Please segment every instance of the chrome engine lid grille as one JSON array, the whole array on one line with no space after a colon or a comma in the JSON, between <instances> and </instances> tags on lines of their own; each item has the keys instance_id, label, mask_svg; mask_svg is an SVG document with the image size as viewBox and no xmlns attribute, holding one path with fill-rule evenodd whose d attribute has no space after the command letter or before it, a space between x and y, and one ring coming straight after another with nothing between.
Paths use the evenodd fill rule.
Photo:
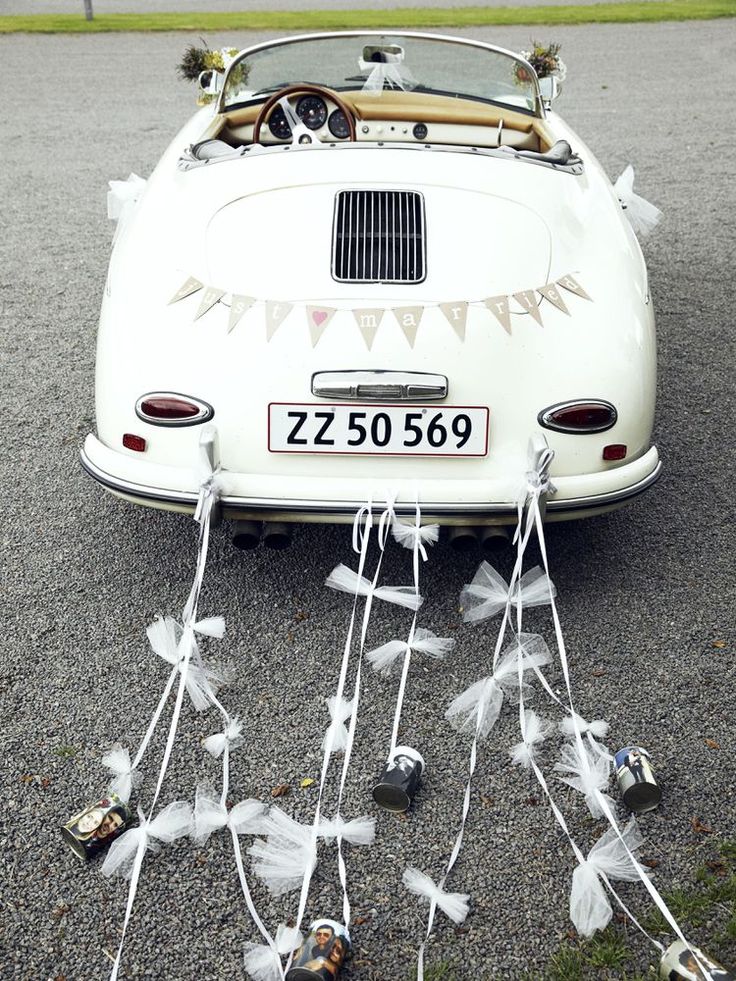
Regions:
<instances>
[{"instance_id":1,"label":"chrome engine lid grille","mask_svg":"<svg viewBox=\"0 0 736 981\"><path fill-rule=\"evenodd\" d=\"M408 372L388 370L361 370L352 369L341 371L328 371L318 372L313 375L311 388L313 396L334 400L348 400L388 402L418 402L445 399L448 392L448 378L443 375L421 372Z\"/></svg>"},{"instance_id":2,"label":"chrome engine lid grille","mask_svg":"<svg viewBox=\"0 0 736 981\"><path fill-rule=\"evenodd\" d=\"M364 283L421 283L426 275L425 215L423 197L419 192L406 191L348 190L339 192L336 196L333 230L332 277L339 282Z\"/></svg>"}]
</instances>

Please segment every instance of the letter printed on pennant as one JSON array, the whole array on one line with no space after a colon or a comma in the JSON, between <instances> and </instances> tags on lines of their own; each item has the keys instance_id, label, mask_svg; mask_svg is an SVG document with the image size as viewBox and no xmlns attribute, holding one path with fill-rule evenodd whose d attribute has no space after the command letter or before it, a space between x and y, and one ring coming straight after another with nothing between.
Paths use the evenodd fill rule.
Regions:
<instances>
[{"instance_id":1,"label":"letter printed on pennant","mask_svg":"<svg viewBox=\"0 0 736 981\"><path fill-rule=\"evenodd\" d=\"M526 290L512 294L518 303L542 326L544 326L539 308L535 290Z\"/></svg>"},{"instance_id":2,"label":"letter printed on pennant","mask_svg":"<svg viewBox=\"0 0 736 981\"><path fill-rule=\"evenodd\" d=\"M357 309L353 311L355 319L368 349L371 349L379 326L383 317L384 309L367 308L365 309Z\"/></svg>"},{"instance_id":3,"label":"letter printed on pennant","mask_svg":"<svg viewBox=\"0 0 736 981\"><path fill-rule=\"evenodd\" d=\"M538 292L550 302L554 306L570 317L569 311L557 288L556 284L552 282L538 288Z\"/></svg>"},{"instance_id":4,"label":"letter printed on pennant","mask_svg":"<svg viewBox=\"0 0 736 981\"><path fill-rule=\"evenodd\" d=\"M195 315L194 320L196 321L212 308L221 298L225 294L225 290L221 290L213 287L207 287L203 294L200 305Z\"/></svg>"},{"instance_id":5,"label":"letter printed on pennant","mask_svg":"<svg viewBox=\"0 0 736 981\"><path fill-rule=\"evenodd\" d=\"M511 315L508 295L500 295L487 298L484 302L489 311L493 314L506 332L511 336Z\"/></svg>"},{"instance_id":6,"label":"letter printed on pennant","mask_svg":"<svg viewBox=\"0 0 736 981\"><path fill-rule=\"evenodd\" d=\"M308 305L306 309L307 318L312 346L315 347L335 313L337 309L330 307L321 307Z\"/></svg>"},{"instance_id":7,"label":"letter printed on pennant","mask_svg":"<svg viewBox=\"0 0 736 981\"><path fill-rule=\"evenodd\" d=\"M557 280L557 284L578 296L587 300L592 301L592 299L572 275L569 274Z\"/></svg>"},{"instance_id":8,"label":"letter printed on pennant","mask_svg":"<svg viewBox=\"0 0 736 981\"><path fill-rule=\"evenodd\" d=\"M422 306L414 306L410 307L404 307L392 308L392 311L408 342L410 347L413 348L416 339L416 335L420 324L424 309Z\"/></svg>"},{"instance_id":9,"label":"letter printed on pennant","mask_svg":"<svg viewBox=\"0 0 736 981\"><path fill-rule=\"evenodd\" d=\"M229 334L237 325L245 314L255 302L255 298L250 296L233 294L231 302L229 318L227 330Z\"/></svg>"},{"instance_id":10,"label":"letter printed on pennant","mask_svg":"<svg viewBox=\"0 0 736 981\"><path fill-rule=\"evenodd\" d=\"M182 299L203 288L204 283L202 283L194 277L189 277L181 287L177 291L169 301L169 305L174 303Z\"/></svg>"},{"instance_id":11,"label":"letter printed on pennant","mask_svg":"<svg viewBox=\"0 0 736 981\"><path fill-rule=\"evenodd\" d=\"M467 316L468 304L464 301L454 301L456 302L440 303L440 308L447 319L458 335L459 339L464 341Z\"/></svg>"},{"instance_id":12,"label":"letter printed on pennant","mask_svg":"<svg viewBox=\"0 0 736 981\"><path fill-rule=\"evenodd\" d=\"M290 303L279 301L266 301L265 307L266 321L266 329L267 341L271 340L276 331L294 306Z\"/></svg>"}]
</instances>

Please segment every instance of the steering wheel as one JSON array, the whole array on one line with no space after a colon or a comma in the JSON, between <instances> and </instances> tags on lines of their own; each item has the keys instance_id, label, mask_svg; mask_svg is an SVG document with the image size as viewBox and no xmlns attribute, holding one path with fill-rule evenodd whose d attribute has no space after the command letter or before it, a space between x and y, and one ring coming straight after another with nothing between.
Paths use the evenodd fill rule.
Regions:
<instances>
[{"instance_id":1,"label":"steering wheel","mask_svg":"<svg viewBox=\"0 0 736 981\"><path fill-rule=\"evenodd\" d=\"M289 97L295 94L315 94L332 101L343 114L348 124L350 141L356 141L355 117L353 112L334 91L326 87L303 83L299 83L282 88L271 96L262 106L254 123L253 134L253 143L259 143L262 126L276 105L280 103L292 132L292 142L297 143L305 143L320 142L314 133L306 127L289 101Z\"/></svg>"}]
</instances>

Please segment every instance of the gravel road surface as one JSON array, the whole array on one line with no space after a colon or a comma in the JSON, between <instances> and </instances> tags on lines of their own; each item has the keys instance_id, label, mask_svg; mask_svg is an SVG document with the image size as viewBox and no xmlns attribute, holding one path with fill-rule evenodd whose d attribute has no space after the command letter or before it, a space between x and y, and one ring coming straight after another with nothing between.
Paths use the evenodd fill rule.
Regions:
<instances>
[{"instance_id":1,"label":"gravel road surface","mask_svg":"<svg viewBox=\"0 0 736 981\"><path fill-rule=\"evenodd\" d=\"M115 740L138 744L165 679L165 667L148 651L143 630L156 613L180 610L192 576L196 537L191 519L133 508L105 494L79 470L78 448L93 424L94 336L113 228L104 211L107 180L151 172L159 154L193 108L194 92L176 79L174 67L192 35L0 36L6 91L0 127L3 233L0 239L0 288L3 347L3 649L0 659L2 779L0 962L4 979L104 979L123 918L126 888L73 858L57 828L106 787L100 756ZM733 283L736 204L733 175L736 98L726 64L733 22L555 28L569 72L560 109L615 178L631 160L637 168L637 189L664 210L664 221L646 246L662 354L656 440L666 467L658 486L634 505L609 517L549 529L549 546L580 708L586 717L610 720L612 748L638 742L651 750L665 792L662 806L640 820L660 890L687 883L720 837L734 836L734 634ZM302 777L317 777L327 697L334 689L350 602L321 585L337 561L351 561L349 530L305 527L289 552L236 552L224 527L215 533L201 610L228 615L228 637L209 653L233 663L233 680L223 697L248 723L247 747L233 755L232 799L268 797L272 786L291 784L284 808L306 820L314 804L314 788L299 789ZM405 741L420 748L429 764L423 788L407 820L378 812L376 847L348 850L356 954L345 976L354 981L408 980L425 914L400 885L407 862L439 878L457 829L468 743L442 720L449 699L485 673L495 628L460 626L456 598L478 562L439 546L423 569L428 627L459 640L448 663L415 663L402 724ZM515 713L508 710L480 753L465 846L449 887L472 895L472 912L460 931L440 916L428 952L429 963L448 960L459 979L539 979L570 928L566 907L573 859L530 777L511 766L506 748L518 738ZM215 836L204 850L179 842L146 863L125 948L124 977L170 979L243 977L242 946L257 936L244 907L226 837ZM388 745L395 686L369 673L365 685L344 814L374 813L369 794ZM219 780L219 767L201 750L199 739L217 730L217 717L185 711L163 799L191 798L198 779ZM325 848L310 893L309 915L340 915L334 851ZM556 789L586 850L601 831L561 784ZM368 641L374 646L405 626L405 614L381 608L374 616ZM257 883L255 901L271 927L296 910L295 896L274 903ZM387 553L385 582L410 581L409 554L396 547ZM530 32L524 28L471 32L510 48L524 47ZM654 952L632 929L633 969L646 970ZM638 915L649 909L644 890L633 885L622 892ZM208 37L212 45L244 46L255 38L243 34ZM529 622L551 639L549 616L542 609ZM554 739L542 758L550 768L557 752ZM695 815L715 834L693 831ZM163 735L153 745L151 760L161 758ZM152 764L140 798L151 796ZM708 925L693 938L708 948Z\"/></svg>"}]
</instances>

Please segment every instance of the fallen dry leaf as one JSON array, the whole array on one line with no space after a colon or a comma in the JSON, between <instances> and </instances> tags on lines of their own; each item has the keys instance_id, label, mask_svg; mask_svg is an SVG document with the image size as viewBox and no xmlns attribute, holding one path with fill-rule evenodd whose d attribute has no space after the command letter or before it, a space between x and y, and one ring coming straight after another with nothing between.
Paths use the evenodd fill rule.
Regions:
<instances>
[{"instance_id":1,"label":"fallen dry leaf","mask_svg":"<svg viewBox=\"0 0 736 981\"><path fill-rule=\"evenodd\" d=\"M721 639L712 642L712 647L718 649L722 649L726 647L726 641Z\"/></svg>"},{"instance_id":2,"label":"fallen dry leaf","mask_svg":"<svg viewBox=\"0 0 736 981\"><path fill-rule=\"evenodd\" d=\"M707 861L705 864L709 871L714 875L720 877L726 877L728 873L728 869L725 862L721 860L713 860L711 861Z\"/></svg>"},{"instance_id":3,"label":"fallen dry leaf","mask_svg":"<svg viewBox=\"0 0 736 981\"><path fill-rule=\"evenodd\" d=\"M34 775L32 774L23 774L20 779L23 783L27 784L31 783L34 779Z\"/></svg>"},{"instance_id":4,"label":"fallen dry leaf","mask_svg":"<svg viewBox=\"0 0 736 981\"><path fill-rule=\"evenodd\" d=\"M54 981L67 981L66 976L62 974L57 974L59 975L55 976Z\"/></svg>"},{"instance_id":5,"label":"fallen dry leaf","mask_svg":"<svg viewBox=\"0 0 736 981\"><path fill-rule=\"evenodd\" d=\"M641 859L640 864L648 868L652 869L657 868L660 864L659 860L653 859Z\"/></svg>"},{"instance_id":6,"label":"fallen dry leaf","mask_svg":"<svg viewBox=\"0 0 736 981\"><path fill-rule=\"evenodd\" d=\"M540 802L538 797L532 795L526 798L525 803L530 806L537 806Z\"/></svg>"},{"instance_id":7,"label":"fallen dry leaf","mask_svg":"<svg viewBox=\"0 0 736 981\"><path fill-rule=\"evenodd\" d=\"M366 923L370 922L370 917L360 915L355 917L352 921L354 925L362 925Z\"/></svg>"},{"instance_id":8,"label":"fallen dry leaf","mask_svg":"<svg viewBox=\"0 0 736 981\"><path fill-rule=\"evenodd\" d=\"M692 828L696 833L711 834L713 833L713 829L701 822L697 815L690 819Z\"/></svg>"},{"instance_id":9,"label":"fallen dry leaf","mask_svg":"<svg viewBox=\"0 0 736 981\"><path fill-rule=\"evenodd\" d=\"M272 788L271 793L271 797L276 798L283 797L289 793L291 788L288 783L281 783Z\"/></svg>"},{"instance_id":10,"label":"fallen dry leaf","mask_svg":"<svg viewBox=\"0 0 736 981\"><path fill-rule=\"evenodd\" d=\"M195 861L199 866L206 864L207 860L206 855L202 852L198 852L195 857Z\"/></svg>"},{"instance_id":11,"label":"fallen dry leaf","mask_svg":"<svg viewBox=\"0 0 736 981\"><path fill-rule=\"evenodd\" d=\"M709 748L714 749L721 749L719 743L712 739L706 737L705 743Z\"/></svg>"},{"instance_id":12,"label":"fallen dry leaf","mask_svg":"<svg viewBox=\"0 0 736 981\"><path fill-rule=\"evenodd\" d=\"M64 915L70 911L70 906L64 903L62 903L57 907L52 910L52 915L57 919L61 919Z\"/></svg>"},{"instance_id":13,"label":"fallen dry leaf","mask_svg":"<svg viewBox=\"0 0 736 981\"><path fill-rule=\"evenodd\" d=\"M300 782L300 788L307 788L313 785L315 782L314 778L303 778Z\"/></svg>"},{"instance_id":14,"label":"fallen dry leaf","mask_svg":"<svg viewBox=\"0 0 736 981\"><path fill-rule=\"evenodd\" d=\"M602 668L597 668L592 671L592 677L601 677L606 675L606 669Z\"/></svg>"},{"instance_id":15,"label":"fallen dry leaf","mask_svg":"<svg viewBox=\"0 0 736 981\"><path fill-rule=\"evenodd\" d=\"M43 789L47 789L51 783L51 779L47 777L46 777L41 780L41 785Z\"/></svg>"}]
</instances>

